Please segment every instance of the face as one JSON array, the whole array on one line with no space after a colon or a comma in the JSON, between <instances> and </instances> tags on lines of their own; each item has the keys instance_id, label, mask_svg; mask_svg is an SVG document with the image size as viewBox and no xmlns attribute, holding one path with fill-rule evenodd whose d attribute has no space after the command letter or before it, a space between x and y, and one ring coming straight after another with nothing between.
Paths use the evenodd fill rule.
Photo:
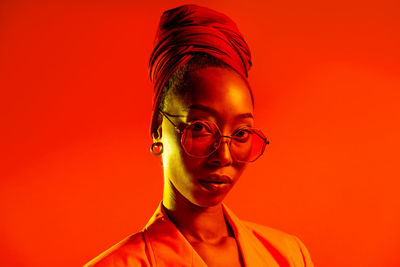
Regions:
<instances>
[{"instance_id":1,"label":"face","mask_svg":"<svg viewBox=\"0 0 400 267\"><path fill-rule=\"evenodd\" d=\"M171 120L182 130L186 124L196 120L204 120L213 122L217 125L224 136L231 136L239 127L253 127L253 106L249 89L241 77L233 70L216 67L208 67L191 73L187 79L187 85L190 92L187 97L177 96L172 93L166 96L166 103L164 111L173 115L179 115L178 117L172 116ZM164 118L161 125L161 141L164 147L163 156L163 164L166 188L172 196L177 193L196 206L207 207L214 206L220 203L237 181L244 170L247 164L234 161L229 149L229 138L224 138L216 151L207 157L203 158L196 158L189 155L184 151L180 142L181 134L177 133L172 124Z\"/></svg>"}]
</instances>

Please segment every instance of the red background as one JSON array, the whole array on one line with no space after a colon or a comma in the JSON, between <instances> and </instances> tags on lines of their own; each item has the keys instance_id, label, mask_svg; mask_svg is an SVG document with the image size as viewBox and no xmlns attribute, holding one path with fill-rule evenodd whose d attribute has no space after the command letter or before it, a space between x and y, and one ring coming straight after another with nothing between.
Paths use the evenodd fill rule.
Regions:
<instances>
[{"instance_id":1,"label":"red background","mask_svg":"<svg viewBox=\"0 0 400 267\"><path fill-rule=\"evenodd\" d=\"M3 0L0 4L1 168L0 193L0 266L79 266L120 240L144 226L162 197L162 174L159 160L149 153L150 140L149 132L152 86L148 77L147 66L158 21L163 11L181 5L181 1L134 2L130 1L21 1ZM230 16L238 25L252 51L254 64L249 76L256 97L256 121L270 139L271 144L263 157L251 165L225 201L240 218L277 228L296 235L307 245L316 266L400 266L400 200L399 163L400 37L399 1L227 1L191 1L218 10Z\"/></svg>"}]
</instances>

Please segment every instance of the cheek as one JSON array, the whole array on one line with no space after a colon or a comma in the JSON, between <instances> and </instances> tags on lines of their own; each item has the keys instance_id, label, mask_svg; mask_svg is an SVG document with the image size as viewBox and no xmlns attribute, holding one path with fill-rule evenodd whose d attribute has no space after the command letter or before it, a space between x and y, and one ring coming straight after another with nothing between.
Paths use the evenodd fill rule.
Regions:
<instances>
[{"instance_id":1,"label":"cheek","mask_svg":"<svg viewBox=\"0 0 400 267\"><path fill-rule=\"evenodd\" d=\"M182 159L182 164L185 169L186 172L191 173L192 176L195 176L201 173L204 165L204 159L198 158L194 158L188 155L183 151L183 154L181 155Z\"/></svg>"},{"instance_id":2,"label":"cheek","mask_svg":"<svg viewBox=\"0 0 400 267\"><path fill-rule=\"evenodd\" d=\"M164 150L163 155L163 161L168 161L168 159L176 154L179 154L179 150L181 149L180 145L180 141L179 137L177 133L173 127L171 127L163 122L162 127L162 136L161 141L163 145Z\"/></svg>"},{"instance_id":3,"label":"cheek","mask_svg":"<svg viewBox=\"0 0 400 267\"><path fill-rule=\"evenodd\" d=\"M238 180L247 167L248 164L246 163L239 163L241 164L234 165L235 175L235 183Z\"/></svg>"},{"instance_id":4,"label":"cheek","mask_svg":"<svg viewBox=\"0 0 400 267\"><path fill-rule=\"evenodd\" d=\"M169 166L180 164L181 160L181 148L179 140L177 136L173 135L172 135L168 133L168 134L163 135L162 141L164 150L162 155L163 161L164 169Z\"/></svg>"},{"instance_id":5,"label":"cheek","mask_svg":"<svg viewBox=\"0 0 400 267\"><path fill-rule=\"evenodd\" d=\"M196 169L199 164L197 160L187 155L183 149L180 142L180 136L175 133L168 132L163 135L162 141L164 146L164 150L162 155L163 161L163 167L165 175L169 179L176 180L182 178L186 180L188 176L192 176Z\"/></svg>"}]
</instances>

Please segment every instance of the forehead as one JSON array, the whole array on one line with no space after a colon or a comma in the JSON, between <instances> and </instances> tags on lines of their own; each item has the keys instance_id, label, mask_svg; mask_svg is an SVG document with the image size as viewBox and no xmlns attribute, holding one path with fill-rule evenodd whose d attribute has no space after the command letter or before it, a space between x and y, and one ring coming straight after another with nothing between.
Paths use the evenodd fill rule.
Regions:
<instances>
[{"instance_id":1,"label":"forehead","mask_svg":"<svg viewBox=\"0 0 400 267\"><path fill-rule=\"evenodd\" d=\"M192 72L187 75L185 83L185 97L179 96L175 96L176 103L173 106L184 111L189 111L191 106L196 105L206 106L212 108L224 118L232 117L243 113L253 113L253 105L250 92L246 82L242 78L242 77L233 70L219 67L206 67Z\"/></svg>"}]
</instances>

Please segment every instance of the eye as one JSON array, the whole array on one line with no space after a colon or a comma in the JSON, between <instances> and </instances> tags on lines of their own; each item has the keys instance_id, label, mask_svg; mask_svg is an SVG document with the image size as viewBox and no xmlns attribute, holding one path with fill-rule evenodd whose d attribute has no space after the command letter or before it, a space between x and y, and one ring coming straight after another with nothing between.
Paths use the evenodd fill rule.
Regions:
<instances>
[{"instance_id":1,"label":"eye","mask_svg":"<svg viewBox=\"0 0 400 267\"><path fill-rule=\"evenodd\" d=\"M203 122L197 121L190 125L189 129L193 137L202 137L206 136L213 135L213 132L210 126L205 122Z\"/></svg>"},{"instance_id":2,"label":"eye","mask_svg":"<svg viewBox=\"0 0 400 267\"><path fill-rule=\"evenodd\" d=\"M191 128L193 131L200 132L205 130L205 124L198 122L194 122L196 123L193 123Z\"/></svg>"},{"instance_id":3,"label":"eye","mask_svg":"<svg viewBox=\"0 0 400 267\"><path fill-rule=\"evenodd\" d=\"M237 141L244 142L248 141L252 133L251 129L239 129L234 132L233 136Z\"/></svg>"}]
</instances>

